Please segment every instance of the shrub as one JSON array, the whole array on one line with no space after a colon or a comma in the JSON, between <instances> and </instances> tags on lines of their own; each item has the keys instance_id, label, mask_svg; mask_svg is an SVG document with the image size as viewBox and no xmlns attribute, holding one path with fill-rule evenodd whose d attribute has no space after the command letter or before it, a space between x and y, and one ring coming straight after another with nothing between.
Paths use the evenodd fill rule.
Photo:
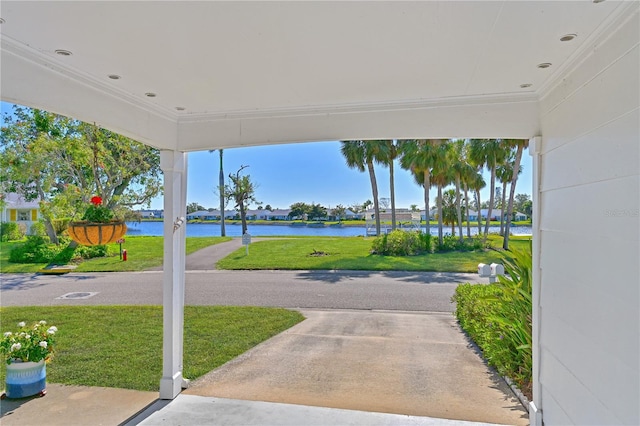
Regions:
<instances>
[{"instance_id":1,"label":"shrub","mask_svg":"<svg viewBox=\"0 0 640 426\"><path fill-rule=\"evenodd\" d=\"M9 241L19 240L23 238L25 234L23 229L15 222L0 222L0 241L6 242Z\"/></svg>"},{"instance_id":2,"label":"shrub","mask_svg":"<svg viewBox=\"0 0 640 426\"><path fill-rule=\"evenodd\" d=\"M504 263L506 275L498 278L498 282L489 285L475 284L465 284L458 286L452 300L457 304L455 314L461 326L482 350L486 359L500 374L508 376L516 382L524 393L531 397L532 353L531 314L532 315L531 257L529 253L515 251L505 257Z\"/></svg>"},{"instance_id":3,"label":"shrub","mask_svg":"<svg viewBox=\"0 0 640 426\"><path fill-rule=\"evenodd\" d=\"M89 259L99 257L104 257L113 256L114 254L109 250L109 246L105 245L99 245L97 246L80 246L76 247L75 252L75 258L80 257L83 259Z\"/></svg>"},{"instance_id":4,"label":"shrub","mask_svg":"<svg viewBox=\"0 0 640 426\"><path fill-rule=\"evenodd\" d=\"M430 236L425 236L420 232L395 230L391 232L378 237L373 241L371 253L375 254L399 256L415 255L430 249Z\"/></svg>"},{"instance_id":5,"label":"shrub","mask_svg":"<svg viewBox=\"0 0 640 426\"><path fill-rule=\"evenodd\" d=\"M61 251L63 247L52 244L48 244L48 242L43 236L28 236L25 243L12 249L9 256L9 262L20 263L47 263L54 259Z\"/></svg>"},{"instance_id":6,"label":"shrub","mask_svg":"<svg viewBox=\"0 0 640 426\"><path fill-rule=\"evenodd\" d=\"M42 236L46 236L46 228L43 222L36 222L31 225L30 229L30 233L31 235Z\"/></svg>"},{"instance_id":7,"label":"shrub","mask_svg":"<svg viewBox=\"0 0 640 426\"><path fill-rule=\"evenodd\" d=\"M464 251L462 252L471 251L475 251L482 250L488 247L488 244L483 242L481 237L469 238L461 240L457 237L449 235L443 237L443 242L441 243L437 240L435 250L437 252Z\"/></svg>"}]
</instances>

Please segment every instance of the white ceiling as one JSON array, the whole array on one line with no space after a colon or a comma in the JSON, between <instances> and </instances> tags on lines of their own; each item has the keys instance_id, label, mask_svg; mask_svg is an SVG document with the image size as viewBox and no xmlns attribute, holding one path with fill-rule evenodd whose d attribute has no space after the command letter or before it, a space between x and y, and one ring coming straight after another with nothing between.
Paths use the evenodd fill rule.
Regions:
<instances>
[{"instance_id":1,"label":"white ceiling","mask_svg":"<svg viewBox=\"0 0 640 426\"><path fill-rule=\"evenodd\" d=\"M216 147L330 139L400 137L530 137L538 133L537 101L592 45L595 40L638 2L547 1L297 2L258 2L118 1L36 2L3 0L0 7L2 44L1 99L58 112L101 124L161 148L192 150ZM578 35L573 41L560 42L565 33ZM57 48L71 51L71 56L56 55ZM551 62L549 69L539 69L538 63ZM108 78L110 74L122 76L118 81ZM145 96L149 91L158 95L152 98Z\"/></svg>"}]
</instances>

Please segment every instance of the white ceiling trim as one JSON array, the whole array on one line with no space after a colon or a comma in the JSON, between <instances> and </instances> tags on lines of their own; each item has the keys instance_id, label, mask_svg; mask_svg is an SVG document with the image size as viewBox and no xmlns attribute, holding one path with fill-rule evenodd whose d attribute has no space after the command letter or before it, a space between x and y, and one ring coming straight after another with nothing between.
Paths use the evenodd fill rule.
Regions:
<instances>
[{"instance_id":1,"label":"white ceiling trim","mask_svg":"<svg viewBox=\"0 0 640 426\"><path fill-rule=\"evenodd\" d=\"M94 77L94 76L80 72L79 70L68 67L37 50L25 45L4 35L1 40L2 52L12 54L24 60L29 62L34 66L45 68L49 72L55 72L75 82L83 85L106 96L109 96L129 104L134 107L156 114L160 117L171 120L176 120L178 116L174 111L168 110L152 103L145 102L138 97L125 91L119 90Z\"/></svg>"},{"instance_id":2,"label":"white ceiling trim","mask_svg":"<svg viewBox=\"0 0 640 426\"><path fill-rule=\"evenodd\" d=\"M636 1L624 1L617 9L601 22L597 29L591 33L582 45L570 55L568 59L558 66L553 75L538 88L537 93L539 94L540 100L544 99L560 85L562 84L566 76L574 71L584 63L600 45L604 44L612 35L617 34L616 30L632 19L637 19L637 16L640 11L640 2Z\"/></svg>"},{"instance_id":3,"label":"white ceiling trim","mask_svg":"<svg viewBox=\"0 0 640 426\"><path fill-rule=\"evenodd\" d=\"M537 93L509 94L489 95L459 96L434 99L425 99L407 100L392 102L372 102L288 108L276 108L251 111L232 111L223 113L191 114L177 118L180 124L233 119L252 119L275 118L337 114L402 111L429 108L443 108L463 106L467 105L472 106L528 102L538 102L538 97Z\"/></svg>"}]
</instances>

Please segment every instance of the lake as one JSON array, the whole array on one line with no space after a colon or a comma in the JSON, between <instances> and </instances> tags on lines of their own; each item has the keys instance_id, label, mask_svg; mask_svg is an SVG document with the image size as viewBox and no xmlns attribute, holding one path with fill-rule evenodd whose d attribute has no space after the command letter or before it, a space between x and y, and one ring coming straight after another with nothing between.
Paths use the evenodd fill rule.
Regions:
<instances>
[{"instance_id":1,"label":"lake","mask_svg":"<svg viewBox=\"0 0 640 426\"><path fill-rule=\"evenodd\" d=\"M339 236L343 237L352 236L360 236L365 234L366 228L357 226L332 227L328 226L320 227L277 225L254 225L248 224L248 232L253 236ZM128 228L127 235L132 236L163 236L163 222L132 222L127 224ZM192 237L220 236L220 225L216 223L193 223L186 224L187 236ZM240 237L242 228L241 223L233 224L226 223L225 227L227 236L234 237ZM531 235L531 226L512 226L512 235ZM494 234L499 232L499 226L490 226L489 231ZM437 226L430 226L431 235L437 235L438 231ZM471 226L471 235L477 235L477 226ZM445 234L451 234L451 227L445 228ZM466 235L466 227L462 227L465 235Z\"/></svg>"}]
</instances>

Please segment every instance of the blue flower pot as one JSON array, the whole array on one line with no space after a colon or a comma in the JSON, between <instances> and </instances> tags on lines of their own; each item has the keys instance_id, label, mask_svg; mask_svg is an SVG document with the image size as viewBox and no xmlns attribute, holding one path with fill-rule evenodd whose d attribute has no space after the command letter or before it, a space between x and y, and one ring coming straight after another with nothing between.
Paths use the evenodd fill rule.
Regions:
<instances>
[{"instance_id":1,"label":"blue flower pot","mask_svg":"<svg viewBox=\"0 0 640 426\"><path fill-rule=\"evenodd\" d=\"M6 397L11 398L21 398L39 394L43 395L46 385L46 366L44 360L37 362L13 362L7 365L6 378Z\"/></svg>"}]
</instances>

